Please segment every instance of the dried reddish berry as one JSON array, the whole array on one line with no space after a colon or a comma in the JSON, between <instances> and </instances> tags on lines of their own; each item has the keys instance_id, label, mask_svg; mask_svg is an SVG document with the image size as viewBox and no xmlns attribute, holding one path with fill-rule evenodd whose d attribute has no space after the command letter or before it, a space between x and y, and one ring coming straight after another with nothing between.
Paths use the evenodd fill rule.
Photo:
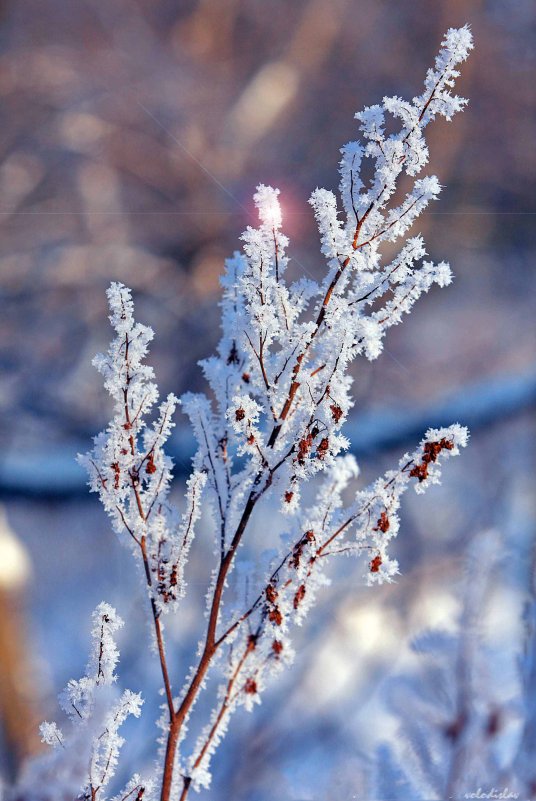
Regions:
<instances>
[{"instance_id":1,"label":"dried reddish berry","mask_svg":"<svg viewBox=\"0 0 536 801\"><path fill-rule=\"evenodd\" d=\"M425 480L428 476L428 464L424 463L415 466L410 472L410 476L417 478L421 482Z\"/></svg>"},{"instance_id":2,"label":"dried reddish berry","mask_svg":"<svg viewBox=\"0 0 536 801\"><path fill-rule=\"evenodd\" d=\"M277 599L278 595L278 593L273 584L269 584L266 589L266 595L267 599L270 603L274 603Z\"/></svg>"},{"instance_id":3,"label":"dried reddish berry","mask_svg":"<svg viewBox=\"0 0 536 801\"><path fill-rule=\"evenodd\" d=\"M253 434L250 434L247 438L247 442L249 445L253 445L255 442L255 438Z\"/></svg>"},{"instance_id":4,"label":"dried reddish berry","mask_svg":"<svg viewBox=\"0 0 536 801\"><path fill-rule=\"evenodd\" d=\"M300 565L301 559L305 545L309 542L312 542L314 539L314 532L310 530L306 532L302 538L294 548L290 564L296 569L298 569Z\"/></svg>"},{"instance_id":5,"label":"dried reddish berry","mask_svg":"<svg viewBox=\"0 0 536 801\"><path fill-rule=\"evenodd\" d=\"M381 515L377 522L377 526L372 530L379 531L385 533L389 530L390 526L390 522L386 511L382 511Z\"/></svg>"},{"instance_id":6,"label":"dried reddish berry","mask_svg":"<svg viewBox=\"0 0 536 801\"><path fill-rule=\"evenodd\" d=\"M302 543L299 543L294 549L290 564L293 568L297 570L299 568L303 549Z\"/></svg>"},{"instance_id":7,"label":"dried reddish berry","mask_svg":"<svg viewBox=\"0 0 536 801\"><path fill-rule=\"evenodd\" d=\"M320 442L317 449L317 455L319 459L324 459L329 449L329 441L327 437L324 437Z\"/></svg>"},{"instance_id":8,"label":"dried reddish berry","mask_svg":"<svg viewBox=\"0 0 536 801\"><path fill-rule=\"evenodd\" d=\"M278 656L282 653L283 649L283 644L278 640L274 640L272 644L272 651L276 654L274 655Z\"/></svg>"},{"instance_id":9,"label":"dried reddish berry","mask_svg":"<svg viewBox=\"0 0 536 801\"><path fill-rule=\"evenodd\" d=\"M283 620L282 615L278 607L274 607L274 608L270 610L269 617L270 622L274 623L275 625L280 626Z\"/></svg>"},{"instance_id":10,"label":"dried reddish berry","mask_svg":"<svg viewBox=\"0 0 536 801\"><path fill-rule=\"evenodd\" d=\"M309 433L299 440L298 445L298 452L297 459L300 464L303 464L306 457L312 446L313 442L313 434Z\"/></svg>"},{"instance_id":11,"label":"dried reddish berry","mask_svg":"<svg viewBox=\"0 0 536 801\"><path fill-rule=\"evenodd\" d=\"M116 462L115 462L111 464L111 468L113 469L114 473L114 489L118 489L119 488L120 480L120 468L118 463Z\"/></svg>"},{"instance_id":12,"label":"dried reddish berry","mask_svg":"<svg viewBox=\"0 0 536 801\"><path fill-rule=\"evenodd\" d=\"M382 562L381 556L378 553L378 555L374 557L371 561L369 566L370 570L371 573L375 573L379 572Z\"/></svg>"},{"instance_id":13,"label":"dried reddish berry","mask_svg":"<svg viewBox=\"0 0 536 801\"><path fill-rule=\"evenodd\" d=\"M249 373L245 372L242 375L242 379L246 384L250 383L250 377Z\"/></svg>"},{"instance_id":14,"label":"dried reddish berry","mask_svg":"<svg viewBox=\"0 0 536 801\"><path fill-rule=\"evenodd\" d=\"M343 415L343 412L341 408L338 404L335 403L329 406L332 414L333 419L337 424Z\"/></svg>"},{"instance_id":15,"label":"dried reddish berry","mask_svg":"<svg viewBox=\"0 0 536 801\"><path fill-rule=\"evenodd\" d=\"M154 455L150 452L146 466L146 473L149 474L154 474L157 470L156 466L154 462Z\"/></svg>"},{"instance_id":16,"label":"dried reddish berry","mask_svg":"<svg viewBox=\"0 0 536 801\"><path fill-rule=\"evenodd\" d=\"M244 688L245 692L248 694L257 694L257 684L255 680L251 678L248 678L245 683Z\"/></svg>"},{"instance_id":17,"label":"dried reddish berry","mask_svg":"<svg viewBox=\"0 0 536 801\"><path fill-rule=\"evenodd\" d=\"M245 417L245 410L242 408L238 408L235 412L235 417L236 421L242 421Z\"/></svg>"},{"instance_id":18,"label":"dried reddish berry","mask_svg":"<svg viewBox=\"0 0 536 801\"><path fill-rule=\"evenodd\" d=\"M296 610L301 602L302 602L304 597L305 597L306 591L305 585L301 584L295 594L293 602L294 609Z\"/></svg>"},{"instance_id":19,"label":"dried reddish berry","mask_svg":"<svg viewBox=\"0 0 536 801\"><path fill-rule=\"evenodd\" d=\"M292 500L294 496L294 492L289 490L290 491L286 491L284 495L284 499L286 503L290 503Z\"/></svg>"},{"instance_id":20,"label":"dried reddish berry","mask_svg":"<svg viewBox=\"0 0 536 801\"><path fill-rule=\"evenodd\" d=\"M423 451L422 463L414 467L410 472L410 476L417 478L421 482L428 478L428 464L436 462L438 457L442 450L452 450L454 447L454 443L446 438L442 438L439 442L429 442L425 443Z\"/></svg>"}]
</instances>

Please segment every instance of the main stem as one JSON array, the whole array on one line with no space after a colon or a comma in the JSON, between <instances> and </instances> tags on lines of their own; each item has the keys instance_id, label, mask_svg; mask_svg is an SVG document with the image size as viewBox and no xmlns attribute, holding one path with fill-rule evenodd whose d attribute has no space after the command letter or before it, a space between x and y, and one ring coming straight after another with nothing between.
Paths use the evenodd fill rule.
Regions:
<instances>
[{"instance_id":1,"label":"main stem","mask_svg":"<svg viewBox=\"0 0 536 801\"><path fill-rule=\"evenodd\" d=\"M172 711L167 739L160 801L170 801L176 752L182 727L197 697L198 692L220 643L216 641L216 630L226 577L231 566L234 556L248 523L256 503L261 494L252 489L230 547L221 560L212 601L204 649L193 678L184 698L176 712ZM305 348L298 358L294 370L294 380L291 385L288 397L279 418L280 422L274 425L268 445L273 447L292 404L299 385L296 378L307 350L323 322L327 305L340 278L350 260L348 256L335 275L324 298L316 323L316 328ZM185 801L191 782L191 777L184 777L184 783L180 801ZM356 250L360 228L369 211L367 211L357 226L353 246ZM254 486L260 481L262 474L258 474Z\"/></svg>"},{"instance_id":2,"label":"main stem","mask_svg":"<svg viewBox=\"0 0 536 801\"><path fill-rule=\"evenodd\" d=\"M204 648L195 673L184 697L177 710L172 714L167 738L161 794L160 801L170 801L176 752L182 728L193 705L218 647L216 640L216 631L223 592L226 578L233 561L236 551L245 531L254 508L261 494L257 490L252 490L249 495L241 518L229 548L221 560L215 585L210 611ZM191 782L186 776L181 798L185 798Z\"/></svg>"}]
</instances>

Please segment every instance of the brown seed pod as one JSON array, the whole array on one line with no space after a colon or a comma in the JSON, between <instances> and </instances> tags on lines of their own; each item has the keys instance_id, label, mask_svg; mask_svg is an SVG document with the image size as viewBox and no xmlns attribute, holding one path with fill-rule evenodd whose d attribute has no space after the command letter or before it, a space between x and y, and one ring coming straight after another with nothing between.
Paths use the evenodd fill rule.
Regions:
<instances>
[{"instance_id":1,"label":"brown seed pod","mask_svg":"<svg viewBox=\"0 0 536 801\"><path fill-rule=\"evenodd\" d=\"M376 526L373 530L376 531L380 531L384 533L388 531L390 527L390 523L389 518L386 511L382 511L382 512Z\"/></svg>"},{"instance_id":2,"label":"brown seed pod","mask_svg":"<svg viewBox=\"0 0 536 801\"><path fill-rule=\"evenodd\" d=\"M274 640L272 644L272 650L277 657L282 653L283 649L283 644L278 640Z\"/></svg>"},{"instance_id":3,"label":"brown seed pod","mask_svg":"<svg viewBox=\"0 0 536 801\"><path fill-rule=\"evenodd\" d=\"M270 622L271 622L278 626L281 626L283 619L282 615L278 607L274 607L274 608L270 610L269 617Z\"/></svg>"},{"instance_id":4,"label":"brown seed pod","mask_svg":"<svg viewBox=\"0 0 536 801\"><path fill-rule=\"evenodd\" d=\"M303 583L298 589L295 594L293 602L294 609L296 610L304 598L306 593L306 589Z\"/></svg>"},{"instance_id":5,"label":"brown seed pod","mask_svg":"<svg viewBox=\"0 0 536 801\"><path fill-rule=\"evenodd\" d=\"M369 565L370 571L371 573L375 573L379 572L382 562L381 556L378 553L371 561Z\"/></svg>"}]
</instances>

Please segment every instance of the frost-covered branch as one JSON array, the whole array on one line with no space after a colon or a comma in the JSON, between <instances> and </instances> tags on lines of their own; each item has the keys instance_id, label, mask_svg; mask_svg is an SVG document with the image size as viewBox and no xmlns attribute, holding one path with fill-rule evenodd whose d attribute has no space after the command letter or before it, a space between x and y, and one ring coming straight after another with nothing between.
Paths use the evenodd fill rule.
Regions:
<instances>
[{"instance_id":1,"label":"frost-covered branch","mask_svg":"<svg viewBox=\"0 0 536 801\"><path fill-rule=\"evenodd\" d=\"M178 599L184 592L184 566L200 512L200 496L205 479L203 474L195 473L190 477L186 511L181 518L168 499L169 487L172 475L172 462L165 452L164 447L174 426L173 417L178 400L171 393L159 406L156 420L151 424L148 419L159 398L152 368L143 363L154 331L134 321L131 292L121 284L113 283L107 293L111 312L110 320L116 334L107 353L96 356L93 363L104 378L104 383L114 402L114 415L106 431L96 437L93 451L78 458L89 472L91 490L98 493L104 507L110 516L115 530L124 539L126 534L135 555L142 558L151 599L157 616L175 607Z\"/></svg>"},{"instance_id":2,"label":"frost-covered branch","mask_svg":"<svg viewBox=\"0 0 536 801\"><path fill-rule=\"evenodd\" d=\"M440 463L466 445L467 431L459 425L429 430L418 448L365 490L354 490L350 506L344 500L359 472L342 429L352 406L350 365L359 355L373 360L380 354L386 333L434 283L444 286L451 282L450 266L428 260L421 236L405 237L417 218L440 193L436 176L417 176L429 159L424 130L437 115L449 119L467 103L450 91L473 44L468 27L447 32L433 68L427 74L423 93L408 102L392 96L356 115L362 140L343 147L340 168L341 211L335 193L317 188L310 197L327 266L324 280L286 282L288 240L284 233L278 189L260 184L254 197L260 225L248 227L242 237L243 249L227 261L222 283L222 334L216 355L201 362L209 389L206 394L187 394L179 401L190 422L198 444L181 516L168 499L173 464L165 452L177 399L170 394L149 422L159 397L151 369L144 361L153 331L135 321L130 290L113 283L108 294L115 337L108 352L94 360L115 405L109 428L95 439L94 449L81 459L118 535L131 546L147 589L167 704L160 725L164 734L160 783L160 801L181 798L210 784L210 761L238 707L254 708L271 677L292 660L292 629L302 623L328 578L329 558L344 553L362 560L367 584L392 581L399 568L388 552L389 541L398 533L400 499L411 483L419 492L439 480ZM207 591L206 628L178 699L172 693L161 624L162 614L176 609L185 589L187 560L202 505L213 519L215 561ZM266 534L273 556L252 573L245 599L233 594L231 580L253 517L269 519ZM92 767L88 786L102 788L115 764L116 752L106 740ZM219 676L219 686L208 722L195 733L197 723L192 717L200 694ZM402 173L414 178L411 190L400 203L394 196ZM313 503L305 505L300 492L313 478L319 483ZM384 132L388 113L401 121L397 134ZM386 261L382 245L399 241L398 254ZM365 184L361 170L366 159L373 162L373 178ZM139 792L137 777L120 797L124 801ZM50 728L47 738L59 741L60 735Z\"/></svg>"},{"instance_id":3,"label":"frost-covered branch","mask_svg":"<svg viewBox=\"0 0 536 801\"><path fill-rule=\"evenodd\" d=\"M92 648L84 677L78 680L70 680L60 697L61 706L67 717L67 727L65 731L55 723L44 722L40 728L42 740L53 750L31 763L18 788L25 799L39 801L71 801L76 798L85 801L106 801L105 792L116 771L121 749L125 742L118 732L129 715L139 717L143 703L140 695L127 690L120 695L115 686L117 679L115 672L119 655L113 636L124 623L110 605L102 602L93 613ZM151 786L137 776L132 779L132 793L136 786L139 799Z\"/></svg>"}]
</instances>

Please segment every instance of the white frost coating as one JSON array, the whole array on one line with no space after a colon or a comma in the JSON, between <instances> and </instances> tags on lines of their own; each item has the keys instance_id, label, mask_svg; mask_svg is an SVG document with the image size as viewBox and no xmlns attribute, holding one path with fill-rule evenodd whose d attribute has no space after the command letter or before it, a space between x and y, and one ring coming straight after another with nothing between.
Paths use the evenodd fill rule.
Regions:
<instances>
[{"instance_id":1,"label":"white frost coating","mask_svg":"<svg viewBox=\"0 0 536 801\"><path fill-rule=\"evenodd\" d=\"M434 284L447 287L452 278L449 264L429 261L421 235L402 238L442 189L435 175L416 176L429 160L424 129L439 114L449 119L467 103L450 92L460 64L473 46L468 28L448 31L433 69L427 74L423 93L409 102L393 97L356 115L364 141L345 145L340 166L342 214L333 191L317 188L310 197L320 235L321 250L327 261L327 275L320 285L305 280L288 289L282 278L287 239L280 234L281 218L277 190L261 185L255 197L260 219L259 229L248 228L243 237L244 251L227 262L222 305L222 334L217 357L202 363L215 400L214 406L207 396L187 396L186 405L200 445L194 465L207 471L214 517L228 545L248 493L256 497L275 493L288 522L285 538L246 617L237 609L235 620L220 613L219 631L228 630L233 653L227 664L219 699L186 764L195 789L210 785L210 761L237 705L254 706L269 674L291 658L292 651L289 636L292 624L301 624L326 579L326 556L341 554L360 556L365 565L365 580L370 584L393 580L400 568L387 552L390 540L398 533L400 497L412 483L419 493L439 480L439 463L465 445L468 433L459 426L429 432L416 451L403 457L398 467L355 495L354 502L344 509L342 493L358 473L354 458L340 456L349 444L340 431L353 404L348 366L359 354L374 360L382 352L384 336ZM325 474L312 507L304 510L300 487L318 473ZM390 203L403 171L414 178L412 189L398 206ZM386 263L381 252L382 243L400 241L399 252ZM389 113L402 121L399 133L385 135L385 118ZM359 174L364 161L373 159L375 175L366 186Z\"/></svg>"},{"instance_id":2,"label":"white frost coating","mask_svg":"<svg viewBox=\"0 0 536 801\"><path fill-rule=\"evenodd\" d=\"M278 189L260 184L254 197L260 226L247 228L242 237L242 250L226 262L221 305L222 333L216 355L200 363L209 386L207 394L185 394L180 402L198 441L182 516L168 501L172 464L165 452L177 400L172 394L155 410L159 395L151 368L144 363L153 332L134 320L131 292L121 284L112 283L108 295L115 337L107 353L94 359L114 403L113 419L87 456L79 457L117 532L128 542L144 569L156 630L162 613L174 609L184 591L187 560L203 503L214 524L214 562L206 595L207 619L194 662L176 699L168 686L160 724L162 754L165 750L170 718L181 718L171 796L210 786L210 762L236 708L254 709L271 677L293 661L292 631L304 622L328 576L330 556L357 556L369 585L392 581L400 569L388 546L398 532L400 499L412 483L418 493L439 481L441 462L467 445L467 430L459 425L429 430L417 449L365 489L355 490L358 468L342 429L353 404L350 364L359 356L375 360L382 351L385 335L433 285L447 286L452 278L449 264L429 261L421 235L406 236L418 217L438 197L441 187L437 176L419 174L429 158L424 129L438 115L449 119L467 103L451 93L458 67L473 45L468 27L447 32L433 68L427 73L423 93L409 101L391 96L357 114L361 139L342 148L339 201L332 191L317 188L310 197L327 271L321 283L302 278L288 287L285 280L288 240L283 231ZM85 787L104 787L115 767L122 742L117 730L128 714L139 715L141 699L128 691L118 698L113 689L118 654L112 637L120 622L111 608L101 604L94 619L94 647L85 678L69 684L62 700L75 732L84 727L85 743L76 753ZM262 530L267 560L253 569L241 551L251 517L270 497L285 515L265 514ZM209 717L198 726L193 718L199 694L210 685L211 671L219 674L219 690ZM48 722L41 729L43 739L61 756L75 739ZM402 173L412 177L411 191L395 206L393 201ZM135 776L120 798L139 800L139 777ZM304 485L316 477L312 503L304 504ZM400 120L399 131L386 135L386 116ZM373 165L373 178L364 181L362 165ZM383 243L399 243L387 259ZM146 786L142 801L151 801L153 790Z\"/></svg>"},{"instance_id":3,"label":"white frost coating","mask_svg":"<svg viewBox=\"0 0 536 801\"><path fill-rule=\"evenodd\" d=\"M110 321L117 334L107 353L95 356L94 364L105 379L105 386L114 401L114 415L107 429L96 437L93 450L78 460L88 470L90 489L98 493L104 507L110 516L115 530L123 540L130 543L135 554L139 557L142 541L146 550L150 581L150 592L159 613L175 608L178 600L184 593L184 567L195 532L195 523L199 517L202 492L206 478L196 472L189 482L185 513L181 516L168 499L173 464L164 449L174 426L173 417L178 400L172 393L160 404L155 421L151 423L146 419L159 399L152 368L143 363L154 332L149 328L134 321L134 307L130 290L121 284L113 283L107 293L110 306Z\"/></svg>"},{"instance_id":4,"label":"white frost coating","mask_svg":"<svg viewBox=\"0 0 536 801\"><path fill-rule=\"evenodd\" d=\"M85 675L81 679L69 681L59 700L67 718L67 726L63 732L55 723L43 722L40 731L43 742L52 747L52 751L32 761L20 781L18 789L32 798L38 798L42 801L61 801L76 798L106 801L106 790L116 771L120 753L124 740L118 732L128 716L140 717L142 702L141 695L126 690L120 695L115 686L117 679L115 672L119 654L113 635L124 624L112 606L102 602L93 613L92 645ZM146 786L135 776L135 783L140 787Z\"/></svg>"}]
</instances>

